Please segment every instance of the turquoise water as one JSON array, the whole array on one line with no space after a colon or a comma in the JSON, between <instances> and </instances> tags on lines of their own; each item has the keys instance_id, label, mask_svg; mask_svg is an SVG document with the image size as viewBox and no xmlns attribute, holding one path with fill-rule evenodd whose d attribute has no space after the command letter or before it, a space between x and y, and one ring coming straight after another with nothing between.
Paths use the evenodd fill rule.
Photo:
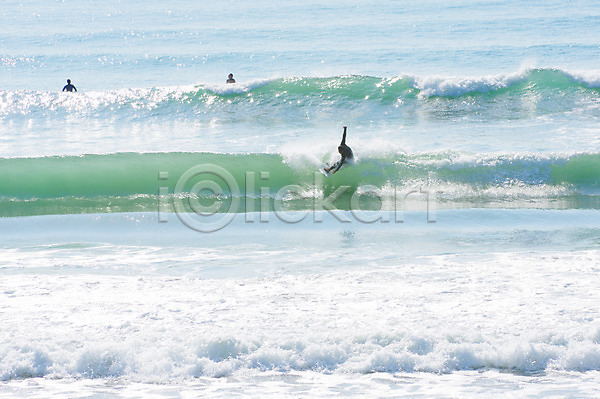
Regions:
<instances>
[{"instance_id":1,"label":"turquoise water","mask_svg":"<svg viewBox=\"0 0 600 399\"><path fill-rule=\"evenodd\" d=\"M523 2L461 1L449 3L443 1L367 3L360 1L326 1L303 5L265 0L251 3L237 2L222 3L206 2L191 4L180 1L161 3L107 1L100 4L89 2L57 2L47 5L35 1L6 3L2 11L6 33L2 38L3 68L2 87L9 89L57 90L68 74L81 89L92 90L169 85L185 85L196 82L223 82L231 71L242 81L277 76L337 76L341 74L355 74L375 76L396 76L401 73L432 75L468 75L512 72L527 64L568 69L588 70L594 68L598 49L598 11L594 1L559 2Z\"/></svg>"},{"instance_id":2,"label":"turquoise water","mask_svg":"<svg viewBox=\"0 0 600 399\"><path fill-rule=\"evenodd\" d=\"M515 207L551 209L589 208L599 209L600 157L596 154L559 155L509 154L478 156L455 153L381 155L377 157L362 157L349 169L326 179L316 171L320 164L314 160L301 163L280 155L270 154L160 153L119 153L100 155L63 156L35 158L12 158L0 160L0 173L3 177L2 216L22 216L53 214L157 211L159 203L166 212L173 212L172 199L182 197L188 210L190 200L201 198L208 204L218 204L217 212L254 212L266 208L272 211L278 206L298 210L312 210L318 201L331 197L337 210L352 210L351 198L358 195L363 199L361 210L390 210L404 197L415 191L426 190L440 208ZM220 187L216 191L208 187L209 182ZM234 207L230 206L233 197L240 202ZM203 183L202 189L193 189L197 183ZM220 167L216 174L211 165Z\"/></svg>"},{"instance_id":3,"label":"turquoise water","mask_svg":"<svg viewBox=\"0 0 600 399\"><path fill-rule=\"evenodd\" d=\"M405 397L544 396L551 392L562 396L591 397L600 395L600 327L598 273L600 266L600 68L600 10L595 2L396 1L254 2L42 1L5 1L0 11L0 195L0 396L130 397L333 396ZM317 171L323 163L336 161L343 125L356 161L328 179ZM61 93L67 78L72 80L79 92ZM230 72L238 83L224 84Z\"/></svg>"}]
</instances>

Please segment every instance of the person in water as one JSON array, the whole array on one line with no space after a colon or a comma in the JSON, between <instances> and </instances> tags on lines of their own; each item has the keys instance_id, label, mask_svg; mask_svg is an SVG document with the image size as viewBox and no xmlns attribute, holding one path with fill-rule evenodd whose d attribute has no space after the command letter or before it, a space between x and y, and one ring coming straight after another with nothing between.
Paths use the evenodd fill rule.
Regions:
<instances>
[{"instance_id":1,"label":"person in water","mask_svg":"<svg viewBox=\"0 0 600 399\"><path fill-rule=\"evenodd\" d=\"M228 78L226 82L228 84L232 83L236 83L235 79L233 78L233 74L230 73L228 76Z\"/></svg>"},{"instance_id":2,"label":"person in water","mask_svg":"<svg viewBox=\"0 0 600 399\"><path fill-rule=\"evenodd\" d=\"M338 152L340 153L341 157L340 161L329 167L323 169L328 173L334 174L340 169L343 164L353 159L353 153L350 147L345 144L346 136L347 128L348 127L344 126L343 137L341 142L338 148ZM333 170L333 172L330 171Z\"/></svg>"},{"instance_id":3,"label":"person in water","mask_svg":"<svg viewBox=\"0 0 600 399\"><path fill-rule=\"evenodd\" d=\"M67 79L67 85L64 86L62 90L64 93L64 91L73 92L77 92L77 91L76 87L72 84L70 79Z\"/></svg>"}]
</instances>

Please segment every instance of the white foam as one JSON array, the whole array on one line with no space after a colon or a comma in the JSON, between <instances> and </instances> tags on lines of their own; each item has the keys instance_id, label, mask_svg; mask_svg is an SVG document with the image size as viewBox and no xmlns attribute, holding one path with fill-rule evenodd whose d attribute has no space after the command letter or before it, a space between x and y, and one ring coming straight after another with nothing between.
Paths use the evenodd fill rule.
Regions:
<instances>
[{"instance_id":1,"label":"white foam","mask_svg":"<svg viewBox=\"0 0 600 399\"><path fill-rule=\"evenodd\" d=\"M237 82L233 84L200 83L198 86L213 93L220 95L245 94L250 92L256 89L267 85L272 82L276 80L276 78L268 78L264 79L256 79L244 82Z\"/></svg>"},{"instance_id":2,"label":"white foam","mask_svg":"<svg viewBox=\"0 0 600 399\"><path fill-rule=\"evenodd\" d=\"M580 71L576 70L571 70L563 72L578 82L584 84L589 87L596 88L600 87L600 70L585 70Z\"/></svg>"},{"instance_id":3,"label":"white foam","mask_svg":"<svg viewBox=\"0 0 600 399\"><path fill-rule=\"evenodd\" d=\"M493 369L519 373L600 371L600 352L596 280L600 255L597 249L559 251L552 242L542 250L549 237L574 235L579 243L597 218L593 211L550 212L546 211L440 211L436 223L415 223L411 219L397 226L341 224L331 217L311 228L311 221L290 227L273 216L270 223L246 226L239 220L219 235L202 235L168 223L151 228L156 219L127 215L20 218L21 231L4 219L2 230L14 238L3 240L5 247L19 244L26 233L30 244L17 252L2 249L0 306L7 315L0 338L0 379L9 380L34 377L71 378L119 378L148 383L237 376L247 373L313 373L337 375L443 373ZM428 245L443 253L449 248L462 249L453 255L426 254ZM411 255L403 243L420 248ZM535 240L537 251L532 251L526 240ZM53 231L54 245L42 229ZM488 240L497 242L496 251L490 251ZM163 244L153 249L155 239ZM289 240L298 250L290 250ZM265 250L270 260L265 266Z\"/></svg>"},{"instance_id":4,"label":"white foam","mask_svg":"<svg viewBox=\"0 0 600 399\"><path fill-rule=\"evenodd\" d=\"M484 93L508 87L515 84L526 80L529 73L529 69L523 69L513 73L493 75L473 76L466 77L454 76L408 76L412 86L420 91L419 95L423 97L438 96L459 96L471 92L479 92Z\"/></svg>"}]
</instances>

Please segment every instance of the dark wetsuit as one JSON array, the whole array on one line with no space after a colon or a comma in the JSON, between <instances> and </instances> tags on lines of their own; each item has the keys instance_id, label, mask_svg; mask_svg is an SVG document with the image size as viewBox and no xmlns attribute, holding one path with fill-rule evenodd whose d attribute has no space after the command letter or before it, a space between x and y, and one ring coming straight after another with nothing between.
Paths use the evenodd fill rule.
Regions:
<instances>
[{"instance_id":1,"label":"dark wetsuit","mask_svg":"<svg viewBox=\"0 0 600 399\"><path fill-rule=\"evenodd\" d=\"M330 168L325 170L329 173L334 167L332 174L337 172L345 162L353 159L353 153L350 147L346 145L345 141L346 139L346 133L347 127L344 127L343 137L338 150L341 156L341 160L334 165Z\"/></svg>"},{"instance_id":2,"label":"dark wetsuit","mask_svg":"<svg viewBox=\"0 0 600 399\"><path fill-rule=\"evenodd\" d=\"M77 92L77 90L75 86L69 82L68 83L68 84L63 87L62 91L65 92L63 91L74 92L72 91Z\"/></svg>"}]
</instances>

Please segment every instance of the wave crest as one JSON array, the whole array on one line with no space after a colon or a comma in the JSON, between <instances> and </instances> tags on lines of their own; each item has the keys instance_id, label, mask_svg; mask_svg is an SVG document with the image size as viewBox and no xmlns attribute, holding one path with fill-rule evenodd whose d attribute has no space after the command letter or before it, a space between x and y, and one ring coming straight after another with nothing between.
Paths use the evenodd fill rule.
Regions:
<instances>
[{"instance_id":1,"label":"wave crest","mask_svg":"<svg viewBox=\"0 0 600 399\"><path fill-rule=\"evenodd\" d=\"M115 90L66 93L35 91L0 91L0 117L38 113L77 113L97 116L106 115L111 116L119 111L137 112L150 111L161 115L206 112L218 106L226 106L232 102L251 103L255 106L299 106L328 107L334 105L341 107L356 107L362 104L380 104L386 107L409 101L438 97L451 99L468 95L509 96L527 96L536 91L547 97L559 97L569 94L577 95L580 90L597 90L600 86L600 71L571 72L549 68L545 69L527 69L513 73L484 76L451 77L403 75L385 78L359 75L350 75L327 77L294 77L263 79L233 84L202 84L174 87L128 88Z\"/></svg>"}]
</instances>

